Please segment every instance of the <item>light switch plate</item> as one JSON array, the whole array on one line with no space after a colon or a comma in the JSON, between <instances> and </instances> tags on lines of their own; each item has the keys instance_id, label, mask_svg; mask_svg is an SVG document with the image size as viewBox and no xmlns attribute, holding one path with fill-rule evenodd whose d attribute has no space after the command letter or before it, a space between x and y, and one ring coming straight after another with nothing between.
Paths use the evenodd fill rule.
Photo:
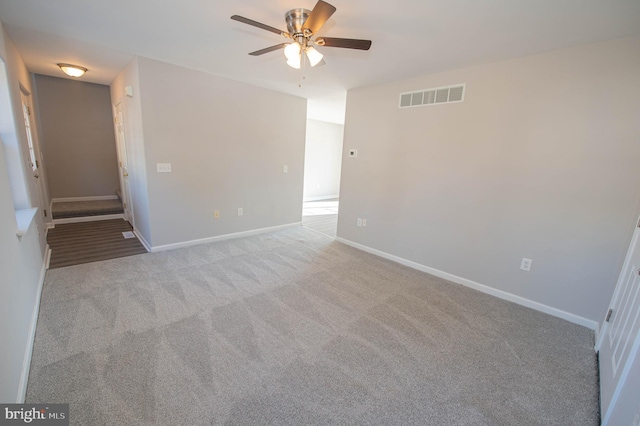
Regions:
<instances>
[{"instance_id":1,"label":"light switch plate","mask_svg":"<svg viewBox=\"0 0 640 426\"><path fill-rule=\"evenodd\" d=\"M163 173L172 172L172 170L171 163L157 163L157 172L159 173Z\"/></svg>"},{"instance_id":2,"label":"light switch plate","mask_svg":"<svg viewBox=\"0 0 640 426\"><path fill-rule=\"evenodd\" d=\"M532 259L526 258L522 258L520 269L528 272L529 271L531 270L532 263Z\"/></svg>"}]
</instances>

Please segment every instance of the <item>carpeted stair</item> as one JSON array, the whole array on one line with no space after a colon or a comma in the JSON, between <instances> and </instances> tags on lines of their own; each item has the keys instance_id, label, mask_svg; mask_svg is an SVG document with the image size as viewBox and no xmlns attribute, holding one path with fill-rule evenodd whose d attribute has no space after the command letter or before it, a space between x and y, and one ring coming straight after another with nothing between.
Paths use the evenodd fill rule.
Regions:
<instances>
[{"instance_id":1,"label":"carpeted stair","mask_svg":"<svg viewBox=\"0 0 640 426\"><path fill-rule=\"evenodd\" d=\"M120 199L113 199L109 200L81 201L59 202L54 202L52 205L52 215L53 219L73 218L91 216L104 215L121 214L124 212L122 203Z\"/></svg>"}]
</instances>

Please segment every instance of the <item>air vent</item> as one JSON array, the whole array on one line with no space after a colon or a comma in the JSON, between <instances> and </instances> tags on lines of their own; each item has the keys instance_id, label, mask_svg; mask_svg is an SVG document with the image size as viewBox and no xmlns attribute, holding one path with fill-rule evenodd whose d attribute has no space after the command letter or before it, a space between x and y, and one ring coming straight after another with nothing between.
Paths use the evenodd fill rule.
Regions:
<instances>
[{"instance_id":1,"label":"air vent","mask_svg":"<svg viewBox=\"0 0 640 426\"><path fill-rule=\"evenodd\" d=\"M427 89L418 91L401 93L400 98L399 108L404 108L420 106L425 106L437 104L452 103L464 101L465 84L457 84L449 86Z\"/></svg>"}]
</instances>

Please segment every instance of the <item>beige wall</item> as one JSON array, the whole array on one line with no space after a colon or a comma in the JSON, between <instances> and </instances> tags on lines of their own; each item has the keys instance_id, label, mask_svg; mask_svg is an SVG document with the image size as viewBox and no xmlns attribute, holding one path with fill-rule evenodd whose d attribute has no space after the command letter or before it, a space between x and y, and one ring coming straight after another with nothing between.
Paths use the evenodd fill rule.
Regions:
<instances>
[{"instance_id":1,"label":"beige wall","mask_svg":"<svg viewBox=\"0 0 640 426\"><path fill-rule=\"evenodd\" d=\"M640 38L628 38L415 78L348 92L338 235L345 239L596 322L605 312L639 211L640 181ZM398 93L466 82L466 94L464 103L403 109L398 109ZM519 270L522 257L534 259L531 273ZM347 148L358 148L356 161L345 157ZM369 219L366 228L356 227L357 217Z\"/></svg>"},{"instance_id":2,"label":"beige wall","mask_svg":"<svg viewBox=\"0 0 640 426\"><path fill-rule=\"evenodd\" d=\"M30 357L29 358L35 324L37 308L39 304L39 293L44 275L44 224L39 214L21 242L16 237L17 225L15 208L36 207L37 197L32 197L30 185L22 181L22 190L26 191L22 201L27 205L15 205L9 175L11 168L18 168L19 176L23 172L18 163L26 160L21 145L17 157L9 155L4 144L0 150L0 324L0 402L23 402ZM21 118L19 87L20 83L27 89L31 89L30 80L22 59L0 25L0 57L5 61L8 77L8 88L11 96L14 116ZM19 144L26 144L24 125L17 119L12 131ZM4 107L0 113L6 116L10 112ZM2 129L2 139L7 129Z\"/></svg>"},{"instance_id":3,"label":"beige wall","mask_svg":"<svg viewBox=\"0 0 640 426\"><path fill-rule=\"evenodd\" d=\"M304 200L337 197L339 194L341 167L344 125L309 119L307 125L305 147L304 178Z\"/></svg>"},{"instance_id":4,"label":"beige wall","mask_svg":"<svg viewBox=\"0 0 640 426\"><path fill-rule=\"evenodd\" d=\"M145 168L148 203L148 228L147 243L155 248L240 232L301 222L306 100L173 65L141 57L137 59L139 87L134 89L134 98L139 97L141 118L131 117L124 127L136 126L138 135L134 145L143 146L144 168L137 164L135 174ZM172 163L172 173L157 173L156 163ZM220 210L221 218L214 219L214 210ZM243 208L244 216L237 216L237 208ZM119 90L112 90L112 97L121 95ZM284 165L288 165L288 173L283 173ZM140 207L134 202L134 212Z\"/></svg>"},{"instance_id":5,"label":"beige wall","mask_svg":"<svg viewBox=\"0 0 640 426\"><path fill-rule=\"evenodd\" d=\"M115 195L115 191L119 186L115 139L110 98L110 91L108 86L36 74L35 78L38 100L38 108L42 133L41 142L47 168L47 178L51 198L57 198Z\"/></svg>"}]
</instances>

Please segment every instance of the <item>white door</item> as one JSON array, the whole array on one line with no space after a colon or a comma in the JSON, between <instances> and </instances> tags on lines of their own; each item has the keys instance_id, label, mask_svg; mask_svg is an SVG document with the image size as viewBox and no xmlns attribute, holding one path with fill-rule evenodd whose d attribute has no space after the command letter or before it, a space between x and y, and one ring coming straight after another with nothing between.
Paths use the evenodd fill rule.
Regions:
<instances>
[{"instance_id":1,"label":"white door","mask_svg":"<svg viewBox=\"0 0 640 426\"><path fill-rule=\"evenodd\" d=\"M624 386L629 374L630 368L633 360L636 355L640 341L640 227L636 226L631 243L610 304L610 310L605 321L598 343L599 353L601 396L602 424L607 426L624 389L629 388ZM640 403L640 392L635 392L638 396Z\"/></svg>"},{"instance_id":2,"label":"white door","mask_svg":"<svg viewBox=\"0 0 640 426\"><path fill-rule=\"evenodd\" d=\"M116 139L121 191L125 218L128 221L135 227L133 220L133 207L131 201L129 174L126 140L125 135L122 105L120 101L114 108L114 118Z\"/></svg>"},{"instance_id":3,"label":"white door","mask_svg":"<svg viewBox=\"0 0 640 426\"><path fill-rule=\"evenodd\" d=\"M42 155L33 135L32 118L32 112L31 97L29 93L25 93L21 88L21 100L29 152L28 163L35 181L35 185L37 193L37 201L44 218L47 220L47 203L45 199L43 187L44 183L44 178L41 165Z\"/></svg>"}]
</instances>

